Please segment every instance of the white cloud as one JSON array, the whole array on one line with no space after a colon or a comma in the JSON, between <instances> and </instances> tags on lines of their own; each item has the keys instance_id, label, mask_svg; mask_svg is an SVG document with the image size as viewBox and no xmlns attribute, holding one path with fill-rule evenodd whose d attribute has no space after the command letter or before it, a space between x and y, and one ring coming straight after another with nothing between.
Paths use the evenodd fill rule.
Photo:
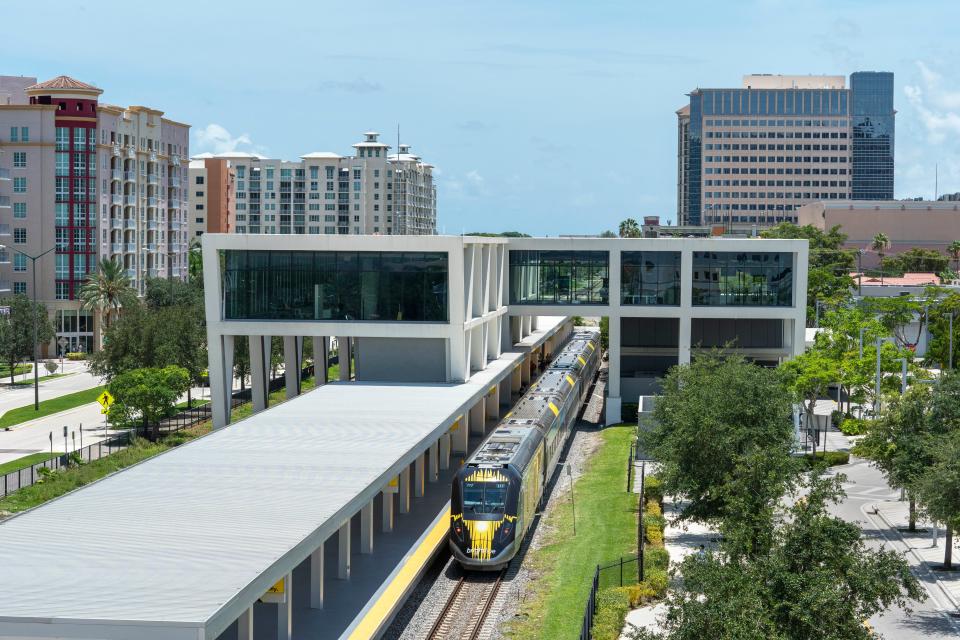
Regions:
<instances>
[{"instance_id":1,"label":"white cloud","mask_svg":"<svg viewBox=\"0 0 960 640\"><path fill-rule=\"evenodd\" d=\"M215 123L210 123L205 127L193 130L194 141L191 146L194 150L216 154L240 151L256 151L249 135L245 133L233 137L225 127Z\"/></svg>"},{"instance_id":2,"label":"white cloud","mask_svg":"<svg viewBox=\"0 0 960 640\"><path fill-rule=\"evenodd\" d=\"M947 87L942 75L921 61L916 63L920 76L920 83L904 86L904 93L908 101L915 111L926 131L930 143L937 144L943 143L949 135L960 135L960 91Z\"/></svg>"},{"instance_id":3,"label":"white cloud","mask_svg":"<svg viewBox=\"0 0 960 640\"><path fill-rule=\"evenodd\" d=\"M442 180L442 191L445 195L449 195L458 198L472 198L486 196L488 192L485 179L475 168L460 176L450 176Z\"/></svg>"}]
</instances>

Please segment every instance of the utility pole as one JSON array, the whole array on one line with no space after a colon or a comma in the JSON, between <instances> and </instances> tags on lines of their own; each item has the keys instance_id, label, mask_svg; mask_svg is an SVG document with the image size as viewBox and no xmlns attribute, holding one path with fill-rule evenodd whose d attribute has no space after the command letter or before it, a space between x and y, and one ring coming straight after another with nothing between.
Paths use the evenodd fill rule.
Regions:
<instances>
[{"instance_id":1,"label":"utility pole","mask_svg":"<svg viewBox=\"0 0 960 640\"><path fill-rule=\"evenodd\" d=\"M878 337L876 340L876 372L875 391L874 414L875 419L878 415L880 410L881 376L881 351L882 339Z\"/></svg>"}]
</instances>

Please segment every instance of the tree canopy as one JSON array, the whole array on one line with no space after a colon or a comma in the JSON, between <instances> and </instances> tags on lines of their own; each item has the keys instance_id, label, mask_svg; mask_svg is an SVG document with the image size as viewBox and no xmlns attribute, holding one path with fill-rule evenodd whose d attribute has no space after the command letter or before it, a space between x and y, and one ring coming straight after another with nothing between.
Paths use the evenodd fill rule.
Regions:
<instances>
[{"instance_id":1,"label":"tree canopy","mask_svg":"<svg viewBox=\"0 0 960 640\"><path fill-rule=\"evenodd\" d=\"M145 428L172 414L180 396L190 388L190 378L186 369L174 365L161 368L151 367L135 369L119 374L110 381L109 389L115 399L109 410L110 419L119 424L129 423L139 419Z\"/></svg>"},{"instance_id":2,"label":"tree canopy","mask_svg":"<svg viewBox=\"0 0 960 640\"><path fill-rule=\"evenodd\" d=\"M627 218L620 223L618 229L620 238L638 238L642 236L640 227L637 221L632 218Z\"/></svg>"},{"instance_id":3,"label":"tree canopy","mask_svg":"<svg viewBox=\"0 0 960 640\"><path fill-rule=\"evenodd\" d=\"M50 341L54 335L54 330L45 306L39 302L35 304L24 294L18 294L2 300L2 306L9 306L9 314L0 314L0 358L10 368L11 384L14 380L14 368L16 363L32 357L34 348L34 320L37 327L37 344L42 345Z\"/></svg>"}]
</instances>

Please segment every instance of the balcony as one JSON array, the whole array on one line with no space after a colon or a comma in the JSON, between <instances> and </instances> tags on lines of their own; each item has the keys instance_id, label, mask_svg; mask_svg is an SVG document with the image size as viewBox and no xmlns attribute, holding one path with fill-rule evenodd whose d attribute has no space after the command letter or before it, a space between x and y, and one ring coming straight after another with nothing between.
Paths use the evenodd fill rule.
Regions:
<instances>
[{"instance_id":1,"label":"balcony","mask_svg":"<svg viewBox=\"0 0 960 640\"><path fill-rule=\"evenodd\" d=\"M123 225L123 220L120 218L111 218L109 222L111 229L122 229Z\"/></svg>"},{"instance_id":2,"label":"balcony","mask_svg":"<svg viewBox=\"0 0 960 640\"><path fill-rule=\"evenodd\" d=\"M111 204L114 205L121 205L123 202L123 196L119 194L111 194Z\"/></svg>"},{"instance_id":3,"label":"balcony","mask_svg":"<svg viewBox=\"0 0 960 640\"><path fill-rule=\"evenodd\" d=\"M111 253L114 254L118 254L123 252L123 247L122 243L111 243Z\"/></svg>"},{"instance_id":4,"label":"balcony","mask_svg":"<svg viewBox=\"0 0 960 640\"><path fill-rule=\"evenodd\" d=\"M135 281L136 279L136 270L134 269L128 269L125 271L125 275L131 280Z\"/></svg>"},{"instance_id":5,"label":"balcony","mask_svg":"<svg viewBox=\"0 0 960 640\"><path fill-rule=\"evenodd\" d=\"M5 224L0 224L0 237L5 236L11 236L11 228L10 224L3 223Z\"/></svg>"},{"instance_id":6,"label":"balcony","mask_svg":"<svg viewBox=\"0 0 960 640\"><path fill-rule=\"evenodd\" d=\"M154 173L147 174L147 180L148 184L153 185L159 185L159 178L158 174Z\"/></svg>"},{"instance_id":7,"label":"balcony","mask_svg":"<svg viewBox=\"0 0 960 640\"><path fill-rule=\"evenodd\" d=\"M168 208L171 209L179 209L180 207L180 203L179 199L174 198L170 198L169 200L168 198Z\"/></svg>"},{"instance_id":8,"label":"balcony","mask_svg":"<svg viewBox=\"0 0 960 640\"><path fill-rule=\"evenodd\" d=\"M122 170L117 169L113 169L112 171L111 169L111 179L119 181L123 179L123 174Z\"/></svg>"},{"instance_id":9,"label":"balcony","mask_svg":"<svg viewBox=\"0 0 960 640\"><path fill-rule=\"evenodd\" d=\"M152 196L147 198L147 206L149 207L156 208L158 203L158 198Z\"/></svg>"},{"instance_id":10,"label":"balcony","mask_svg":"<svg viewBox=\"0 0 960 640\"><path fill-rule=\"evenodd\" d=\"M135 253L136 251L136 244L134 243L125 243L124 247L124 251L128 253Z\"/></svg>"},{"instance_id":11,"label":"balcony","mask_svg":"<svg viewBox=\"0 0 960 640\"><path fill-rule=\"evenodd\" d=\"M124 180L128 182L136 182L136 172L134 171L127 171L123 173L124 177Z\"/></svg>"},{"instance_id":12,"label":"balcony","mask_svg":"<svg viewBox=\"0 0 960 640\"><path fill-rule=\"evenodd\" d=\"M147 268L146 273L147 277L154 278L158 277L158 270L155 268Z\"/></svg>"},{"instance_id":13,"label":"balcony","mask_svg":"<svg viewBox=\"0 0 960 640\"><path fill-rule=\"evenodd\" d=\"M171 220L169 224L170 229L173 230L178 231L182 229L182 222L174 220Z\"/></svg>"},{"instance_id":14,"label":"balcony","mask_svg":"<svg viewBox=\"0 0 960 640\"><path fill-rule=\"evenodd\" d=\"M4 196L0 195L0 208L10 208L11 206L10 200L9 196Z\"/></svg>"},{"instance_id":15,"label":"balcony","mask_svg":"<svg viewBox=\"0 0 960 640\"><path fill-rule=\"evenodd\" d=\"M11 290L11 285L10 281L4 280L0 280L0 293L9 293Z\"/></svg>"},{"instance_id":16,"label":"balcony","mask_svg":"<svg viewBox=\"0 0 960 640\"><path fill-rule=\"evenodd\" d=\"M11 180L11 175L9 169L4 168L0 168L0 180L8 181Z\"/></svg>"},{"instance_id":17,"label":"balcony","mask_svg":"<svg viewBox=\"0 0 960 640\"><path fill-rule=\"evenodd\" d=\"M124 195L124 205L129 206L136 206L137 200L135 195Z\"/></svg>"},{"instance_id":18,"label":"balcony","mask_svg":"<svg viewBox=\"0 0 960 640\"><path fill-rule=\"evenodd\" d=\"M0 264L10 264L10 254L4 250L0 250Z\"/></svg>"},{"instance_id":19,"label":"balcony","mask_svg":"<svg viewBox=\"0 0 960 640\"><path fill-rule=\"evenodd\" d=\"M125 219L124 222L124 228L127 229L135 229L136 227L136 221L133 219Z\"/></svg>"},{"instance_id":20,"label":"balcony","mask_svg":"<svg viewBox=\"0 0 960 640\"><path fill-rule=\"evenodd\" d=\"M148 220L147 223L147 229L150 230L155 230L158 228L158 224L156 220Z\"/></svg>"}]
</instances>

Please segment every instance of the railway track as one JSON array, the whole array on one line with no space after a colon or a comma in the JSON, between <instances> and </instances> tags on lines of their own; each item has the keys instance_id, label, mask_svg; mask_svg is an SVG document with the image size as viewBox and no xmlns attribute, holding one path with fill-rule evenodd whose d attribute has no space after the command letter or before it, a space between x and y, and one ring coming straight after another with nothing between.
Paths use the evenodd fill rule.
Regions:
<instances>
[{"instance_id":1,"label":"railway track","mask_svg":"<svg viewBox=\"0 0 960 640\"><path fill-rule=\"evenodd\" d=\"M427 640L478 640L481 636L482 629L498 593L506 570L502 570L494 574L464 574L459 579L427 636Z\"/></svg>"}]
</instances>

